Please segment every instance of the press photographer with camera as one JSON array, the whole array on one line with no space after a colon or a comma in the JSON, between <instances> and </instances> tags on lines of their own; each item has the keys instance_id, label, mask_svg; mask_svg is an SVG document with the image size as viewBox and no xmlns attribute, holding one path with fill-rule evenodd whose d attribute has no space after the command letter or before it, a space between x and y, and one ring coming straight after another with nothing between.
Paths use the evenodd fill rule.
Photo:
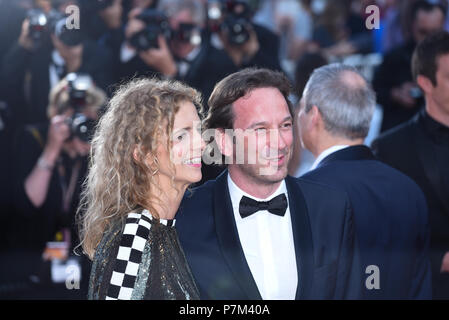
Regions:
<instances>
[{"instance_id":1,"label":"press photographer with camera","mask_svg":"<svg viewBox=\"0 0 449 320\"><path fill-rule=\"evenodd\" d=\"M91 75L97 86L106 91L114 79L111 68L112 60L110 51L105 47L100 46L85 36L81 30L74 28L70 29L67 25L67 18L62 5L61 11L54 9L47 13L39 9L29 10L27 18L23 21L21 34L16 44L12 46L2 61L0 79L5 88L7 102L22 114L25 123L43 122L47 120L46 111L50 89L56 85L64 76L71 72L83 72Z\"/></svg>"},{"instance_id":2,"label":"press photographer with camera","mask_svg":"<svg viewBox=\"0 0 449 320\"><path fill-rule=\"evenodd\" d=\"M142 10L138 9L131 11L125 31L126 41L122 44L121 53L121 58L123 70L122 77L130 77L136 75L152 75L157 74L164 78L168 78L180 80L200 91L206 100L212 91L214 84L228 74L233 72L234 67L232 62L223 50L219 50L208 45L208 41L203 41L203 30L205 26L205 8L200 2L192 0L164 0L159 2L157 10L153 9Z\"/></svg>"},{"instance_id":3,"label":"press photographer with camera","mask_svg":"<svg viewBox=\"0 0 449 320\"><path fill-rule=\"evenodd\" d=\"M102 106L106 104L106 95L102 90L95 86L89 76L81 74L69 74L52 89L49 98L50 102L47 110L50 123L39 123L25 126L17 135L14 145L13 158L14 187L13 189L15 214L6 230L11 253L22 252L14 257L20 260L15 264L24 278L30 275L38 276L39 283L55 283L54 270L51 271L53 278L50 282L50 263L55 259L65 261L78 243L74 225L75 214L83 181L87 170L87 158L90 148L90 138L92 134ZM84 281L88 275L84 274Z\"/></svg>"},{"instance_id":4,"label":"press photographer with camera","mask_svg":"<svg viewBox=\"0 0 449 320\"><path fill-rule=\"evenodd\" d=\"M256 66L282 71L279 61L279 55L280 39L276 34L263 26L257 24L252 21L253 13L252 8L247 0L207 0L208 23L208 27L211 32L210 37L211 44L217 48L223 48L232 60L235 66L239 69Z\"/></svg>"}]
</instances>

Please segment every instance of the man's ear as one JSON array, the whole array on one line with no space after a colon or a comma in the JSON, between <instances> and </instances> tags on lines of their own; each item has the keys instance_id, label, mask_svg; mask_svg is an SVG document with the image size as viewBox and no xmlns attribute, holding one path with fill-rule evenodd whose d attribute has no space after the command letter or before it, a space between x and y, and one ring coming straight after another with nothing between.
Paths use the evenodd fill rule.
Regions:
<instances>
[{"instance_id":1,"label":"man's ear","mask_svg":"<svg viewBox=\"0 0 449 320\"><path fill-rule=\"evenodd\" d=\"M431 81L428 77L422 75L418 75L416 81L420 88L426 93L430 94L431 91L434 86L433 85Z\"/></svg>"},{"instance_id":2,"label":"man's ear","mask_svg":"<svg viewBox=\"0 0 449 320\"><path fill-rule=\"evenodd\" d=\"M214 138L219 150L221 154L227 157L231 157L233 153L233 142L231 137L227 134L226 133L224 129L216 129L215 131Z\"/></svg>"},{"instance_id":3,"label":"man's ear","mask_svg":"<svg viewBox=\"0 0 449 320\"><path fill-rule=\"evenodd\" d=\"M323 121L321 113L318 108L318 107L314 105L309 111L311 119L311 123L313 127L318 127L322 126Z\"/></svg>"}]
</instances>

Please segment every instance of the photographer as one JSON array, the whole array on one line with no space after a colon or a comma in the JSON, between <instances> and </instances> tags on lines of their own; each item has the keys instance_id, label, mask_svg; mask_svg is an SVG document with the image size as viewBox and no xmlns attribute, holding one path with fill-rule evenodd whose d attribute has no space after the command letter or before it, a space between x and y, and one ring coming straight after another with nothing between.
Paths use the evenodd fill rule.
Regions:
<instances>
[{"instance_id":1,"label":"photographer","mask_svg":"<svg viewBox=\"0 0 449 320\"><path fill-rule=\"evenodd\" d=\"M111 66L111 54L107 49L96 44L85 37L79 29L68 29L65 16L60 11L52 10L48 14L38 9L32 9L22 24L22 31L17 43L13 46L5 56L1 67L0 80L4 85L7 102L14 108L20 109L20 113L24 115L24 123L30 123L46 121L46 107L48 103L48 94L51 88L69 72L82 72L92 75L98 87L106 90L113 81Z\"/></svg>"},{"instance_id":2,"label":"photographer","mask_svg":"<svg viewBox=\"0 0 449 320\"><path fill-rule=\"evenodd\" d=\"M17 274L17 281L25 281L31 275L37 276L40 283L51 284L55 279L50 280L50 266L55 258L65 261L78 243L74 225L74 219L82 184L87 170L87 158L90 148L90 139L101 107L106 103L106 95L102 90L94 86L89 76L77 74L70 74L54 87L50 94L48 112L50 123L42 123L26 126L19 133L15 141L13 154L14 164L14 204L15 214L6 230L9 246L8 257L15 269L10 271ZM56 254L51 244L56 241L63 247ZM85 281L88 274L83 274Z\"/></svg>"},{"instance_id":3,"label":"photographer","mask_svg":"<svg viewBox=\"0 0 449 320\"><path fill-rule=\"evenodd\" d=\"M232 60L234 65L239 69L256 66L276 70L281 70L279 59L279 54L280 40L278 36L267 28L252 22L252 17L253 13L247 0L208 0L208 9L209 29L212 31L210 39L212 45L217 48L223 48Z\"/></svg>"},{"instance_id":4,"label":"photographer","mask_svg":"<svg viewBox=\"0 0 449 320\"><path fill-rule=\"evenodd\" d=\"M125 30L126 41L121 47L121 57L124 77L129 77L135 75L137 70L137 75L151 75L155 73L164 78L172 78L183 81L201 92L206 100L212 91L214 84L234 70L233 63L222 50L218 50L208 45L207 41L203 41L202 32L205 25L205 17L204 6L197 1L165 0L159 3L158 10L146 10L136 9L130 12L129 20Z\"/></svg>"}]
</instances>

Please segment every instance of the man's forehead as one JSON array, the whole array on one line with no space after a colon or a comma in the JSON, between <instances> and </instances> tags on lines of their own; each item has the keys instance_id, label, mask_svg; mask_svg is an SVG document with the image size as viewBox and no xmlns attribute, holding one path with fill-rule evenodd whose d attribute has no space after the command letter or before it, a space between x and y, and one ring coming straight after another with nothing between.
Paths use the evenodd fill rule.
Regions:
<instances>
[{"instance_id":1,"label":"man's forehead","mask_svg":"<svg viewBox=\"0 0 449 320\"><path fill-rule=\"evenodd\" d=\"M233 104L235 119L235 123L246 124L268 121L274 117L279 118L283 118L289 115L288 105L282 93L276 88L257 88L235 101Z\"/></svg>"}]
</instances>

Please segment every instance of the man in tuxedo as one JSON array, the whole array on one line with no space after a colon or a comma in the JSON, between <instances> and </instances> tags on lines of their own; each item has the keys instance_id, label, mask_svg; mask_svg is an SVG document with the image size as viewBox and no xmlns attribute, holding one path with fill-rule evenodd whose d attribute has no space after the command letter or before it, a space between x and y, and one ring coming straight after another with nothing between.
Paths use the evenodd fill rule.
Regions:
<instances>
[{"instance_id":1,"label":"man in tuxedo","mask_svg":"<svg viewBox=\"0 0 449 320\"><path fill-rule=\"evenodd\" d=\"M213 152L207 151L203 156L204 161L224 159L228 168L215 180L209 181L186 196L181 205L176 224L180 240L200 292L202 299L359 299L363 282L356 241L354 234L352 209L345 193L318 183L298 179L287 176L287 166L291 156L293 116L291 104L288 100L290 86L286 77L281 73L265 69L244 69L225 78L216 85L209 101L209 112L204 122L205 136L211 133L213 140L209 145Z\"/></svg>"},{"instance_id":2,"label":"man in tuxedo","mask_svg":"<svg viewBox=\"0 0 449 320\"><path fill-rule=\"evenodd\" d=\"M411 177L421 188L425 194L428 206L431 233L430 246L430 256L432 269L433 299L449 299L449 97L449 81L447 75L449 71L449 33L442 31L427 38L420 43L414 53L412 66L414 78L424 93L425 99L425 108L408 122L392 129L379 137L373 144L374 152L381 160Z\"/></svg>"},{"instance_id":3,"label":"man in tuxedo","mask_svg":"<svg viewBox=\"0 0 449 320\"><path fill-rule=\"evenodd\" d=\"M304 179L324 183L346 191L353 206L356 231L360 250L362 265L367 274L364 296L369 299L431 299L431 278L428 254L429 239L428 218L425 198L419 187L407 176L375 159L370 149L362 144L368 133L371 120L376 104L375 94L368 83L355 68L339 64L333 64L316 69L309 80L300 103L299 120L301 143L317 157L311 171L303 176Z\"/></svg>"}]
</instances>

